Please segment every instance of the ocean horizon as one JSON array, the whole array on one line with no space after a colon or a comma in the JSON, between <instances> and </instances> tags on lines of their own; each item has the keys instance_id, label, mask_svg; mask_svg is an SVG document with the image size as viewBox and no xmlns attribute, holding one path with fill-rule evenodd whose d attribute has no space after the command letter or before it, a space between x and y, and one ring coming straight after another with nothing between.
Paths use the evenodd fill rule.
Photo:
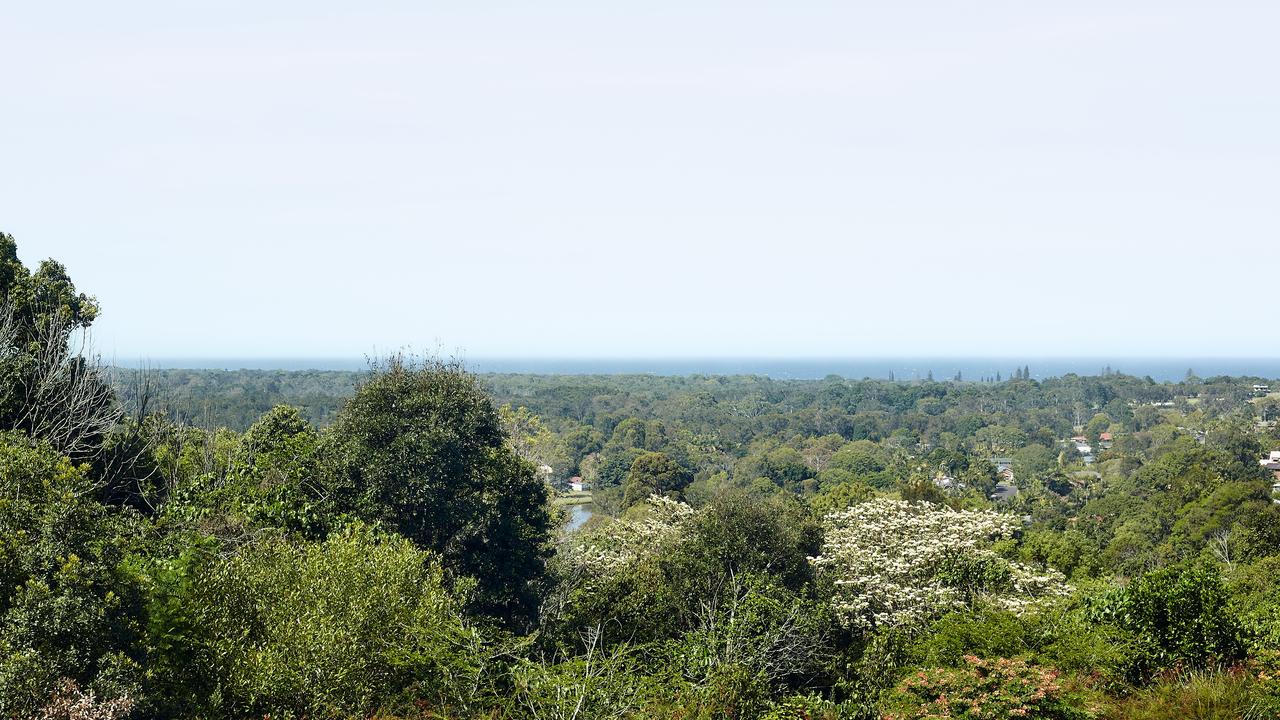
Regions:
<instances>
[{"instance_id":1,"label":"ocean horizon","mask_svg":"<svg viewBox=\"0 0 1280 720\"><path fill-rule=\"evenodd\" d=\"M1017 369L1028 368L1033 379L1043 379L1071 374L1097 376L1109 371L1166 382L1182 381L1190 370L1198 377L1231 376L1269 379L1280 378L1280 358L1072 357L940 357L832 358L459 358L466 368L475 373L593 375L646 374L668 376L691 375L758 375L778 379L818 379L832 375L853 379L923 380L931 375L937 380L954 379L958 374L963 380L1008 379ZM150 358L131 363L115 363L119 367L147 367L164 369L270 370L291 371L358 371L369 367L367 358L275 357L189 357L185 358Z\"/></svg>"}]
</instances>

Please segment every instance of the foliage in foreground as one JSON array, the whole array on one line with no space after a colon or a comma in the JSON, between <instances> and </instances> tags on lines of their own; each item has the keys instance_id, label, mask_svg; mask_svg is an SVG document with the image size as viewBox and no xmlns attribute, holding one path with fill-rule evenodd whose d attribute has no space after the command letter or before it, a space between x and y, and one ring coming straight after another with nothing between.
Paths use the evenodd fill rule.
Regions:
<instances>
[{"instance_id":1,"label":"foliage in foreground","mask_svg":"<svg viewBox=\"0 0 1280 720\"><path fill-rule=\"evenodd\" d=\"M164 714L236 717L293 714L299 717L348 717L369 714L405 687L416 684L436 695L433 700L464 697L475 688L483 671L477 661L482 640L463 618L458 600L445 588L439 561L405 539L355 523L316 544L302 543L270 533L225 555L216 547L196 547L173 560L149 566L149 637L159 694L169 700Z\"/></svg>"}]
</instances>

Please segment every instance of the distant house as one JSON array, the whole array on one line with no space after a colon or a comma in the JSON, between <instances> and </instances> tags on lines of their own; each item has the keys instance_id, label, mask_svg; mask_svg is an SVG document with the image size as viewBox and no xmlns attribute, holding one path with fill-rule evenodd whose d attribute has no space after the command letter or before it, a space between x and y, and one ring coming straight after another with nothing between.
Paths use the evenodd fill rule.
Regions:
<instances>
[{"instance_id":1,"label":"distant house","mask_svg":"<svg viewBox=\"0 0 1280 720\"><path fill-rule=\"evenodd\" d=\"M934 485L940 489L948 492L957 493L963 491L966 487L965 483L957 481L951 476L944 474L939 474L933 480Z\"/></svg>"},{"instance_id":2,"label":"distant house","mask_svg":"<svg viewBox=\"0 0 1280 720\"><path fill-rule=\"evenodd\" d=\"M1113 435L1109 432L1102 432L1099 436L1100 441L1109 442L1113 440Z\"/></svg>"},{"instance_id":3,"label":"distant house","mask_svg":"<svg viewBox=\"0 0 1280 720\"><path fill-rule=\"evenodd\" d=\"M1263 396L1268 395L1271 391L1270 385L1265 384L1254 384L1252 387L1253 393L1257 396Z\"/></svg>"},{"instance_id":4,"label":"distant house","mask_svg":"<svg viewBox=\"0 0 1280 720\"><path fill-rule=\"evenodd\" d=\"M1086 439L1082 437L1071 438L1077 453L1081 456L1081 460L1087 465L1094 463L1093 448L1088 444Z\"/></svg>"},{"instance_id":5,"label":"distant house","mask_svg":"<svg viewBox=\"0 0 1280 720\"><path fill-rule=\"evenodd\" d=\"M578 476L575 476L569 479L570 488L576 492L581 492L584 488L584 482L582 478Z\"/></svg>"},{"instance_id":6,"label":"distant house","mask_svg":"<svg viewBox=\"0 0 1280 720\"><path fill-rule=\"evenodd\" d=\"M1267 456L1260 459L1259 464L1265 470L1271 473L1275 482L1273 486L1273 492L1280 492L1280 451L1271 451Z\"/></svg>"}]
</instances>

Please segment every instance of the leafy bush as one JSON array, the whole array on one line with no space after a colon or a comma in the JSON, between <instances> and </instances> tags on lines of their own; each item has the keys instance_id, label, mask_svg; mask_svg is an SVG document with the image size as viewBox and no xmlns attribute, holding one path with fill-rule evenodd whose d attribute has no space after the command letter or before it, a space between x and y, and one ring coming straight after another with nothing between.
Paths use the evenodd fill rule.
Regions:
<instances>
[{"instance_id":1,"label":"leafy bush","mask_svg":"<svg viewBox=\"0 0 1280 720\"><path fill-rule=\"evenodd\" d=\"M1117 589L1096 600L1091 608L1091 616L1095 621L1108 622L1151 641L1150 657L1137 659L1131 670L1132 679L1141 680L1161 670L1178 667L1193 668L1211 667L1241 659L1244 649L1240 624L1229 606L1229 593L1217 569L1207 563L1188 566L1175 566L1154 571L1131 581L1127 587Z\"/></svg>"},{"instance_id":2,"label":"leafy bush","mask_svg":"<svg viewBox=\"0 0 1280 720\"><path fill-rule=\"evenodd\" d=\"M1252 654L1263 653L1280 649L1280 555L1275 555L1247 566L1238 566L1230 576L1230 589L1232 597L1232 609L1240 619L1246 642Z\"/></svg>"},{"instance_id":3,"label":"leafy bush","mask_svg":"<svg viewBox=\"0 0 1280 720\"><path fill-rule=\"evenodd\" d=\"M242 436L226 431L207 433L170 427L151 430L159 435L153 455L158 474L169 474L172 491L160 504L167 519L230 539L265 528L281 528L318 538L337 519L319 482L317 451L320 438L295 407L277 406L257 420Z\"/></svg>"},{"instance_id":4,"label":"leafy bush","mask_svg":"<svg viewBox=\"0 0 1280 720\"><path fill-rule=\"evenodd\" d=\"M801 684L819 675L830 651L829 642L831 619L821 605L800 598L761 575L733 577L722 594L703 605L699 626L671 645L671 662L691 683L702 684L725 668L740 668L757 677L770 689L779 688L790 682Z\"/></svg>"},{"instance_id":5,"label":"leafy bush","mask_svg":"<svg viewBox=\"0 0 1280 720\"><path fill-rule=\"evenodd\" d=\"M327 524L327 509L320 500L317 453L320 437L295 407L277 406L257 420L242 436L236 460L237 483L247 517L256 524L318 534Z\"/></svg>"},{"instance_id":6,"label":"leafy bush","mask_svg":"<svg viewBox=\"0 0 1280 720\"><path fill-rule=\"evenodd\" d=\"M1066 672L1083 677L1091 686L1122 693L1128 691L1133 668L1143 663L1151 654L1151 642L1140 635L1108 623L1095 622L1087 610L1073 603L1066 606L1053 607L1021 618L1025 627L1025 637L1033 658L1038 662L1051 665Z\"/></svg>"},{"instance_id":7,"label":"leafy bush","mask_svg":"<svg viewBox=\"0 0 1280 720\"><path fill-rule=\"evenodd\" d=\"M604 651L597 645L598 635L588 640L588 650L581 656L557 663L520 662L512 670L513 697L510 702L509 714L534 720L572 720L576 718L599 718L603 720L630 717L643 705L648 679L639 658L633 648L622 644Z\"/></svg>"},{"instance_id":8,"label":"leafy bush","mask_svg":"<svg viewBox=\"0 0 1280 720\"><path fill-rule=\"evenodd\" d=\"M253 715L343 717L372 712L403 689L416 683L429 701L444 705L476 693L485 670L480 658L481 637L463 621L457 602L442 586L442 571L433 555L416 549L405 539L356 525L338 532L322 543L305 543L270 534L225 556L197 549L180 558L152 569L150 638L160 691L169 701L171 714L198 713L231 718Z\"/></svg>"},{"instance_id":9,"label":"leafy bush","mask_svg":"<svg viewBox=\"0 0 1280 720\"><path fill-rule=\"evenodd\" d=\"M1122 692L1129 691L1130 669L1152 656L1151 642L1134 633L1107 623L1096 622L1081 604L1087 595L1019 614L991 607L980 607L972 611L949 613L920 633L906 650L912 665L958 667L965 665L965 656L996 657L1022 657L1082 678L1091 686Z\"/></svg>"},{"instance_id":10,"label":"leafy bush","mask_svg":"<svg viewBox=\"0 0 1280 720\"><path fill-rule=\"evenodd\" d=\"M966 656L1004 657L1023 655L1030 650L1026 626L1023 619L1008 611L990 610L979 612L955 612L942 617L925 631L908 651L915 664L922 666L954 667L964 665Z\"/></svg>"},{"instance_id":11,"label":"leafy bush","mask_svg":"<svg viewBox=\"0 0 1280 720\"><path fill-rule=\"evenodd\" d=\"M0 717L26 717L42 707L65 678L98 690L107 702L135 690L139 674L137 645L141 612L138 591L131 578L117 571L133 540L136 529L127 517L118 515L90 498L93 489L85 476L86 466L77 466L42 443L32 444L18 433L0 433Z\"/></svg>"},{"instance_id":12,"label":"leafy bush","mask_svg":"<svg viewBox=\"0 0 1280 720\"><path fill-rule=\"evenodd\" d=\"M772 703L762 720L838 720L842 716L839 706L816 695L793 695Z\"/></svg>"}]
</instances>

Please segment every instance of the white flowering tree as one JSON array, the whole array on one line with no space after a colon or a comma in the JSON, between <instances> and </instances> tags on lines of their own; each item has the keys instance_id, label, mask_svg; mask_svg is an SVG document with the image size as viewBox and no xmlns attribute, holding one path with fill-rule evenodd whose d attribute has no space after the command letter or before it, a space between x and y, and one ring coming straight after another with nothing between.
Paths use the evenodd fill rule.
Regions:
<instances>
[{"instance_id":1,"label":"white flowering tree","mask_svg":"<svg viewBox=\"0 0 1280 720\"><path fill-rule=\"evenodd\" d=\"M657 551L668 543L677 540L682 527L694 514L694 510L684 503L657 495L650 495L646 501L647 512L638 518L622 520L604 525L599 530L579 533L575 547L569 555L597 578L603 578L635 562L643 556Z\"/></svg>"},{"instance_id":2,"label":"white flowering tree","mask_svg":"<svg viewBox=\"0 0 1280 720\"><path fill-rule=\"evenodd\" d=\"M886 499L877 499L826 515L823 554L810 560L818 572L830 578L835 586L834 611L847 628L868 630L884 626L903 626L917 623L985 597L1003 607L1019 611L1039 598L1066 594L1064 578L1055 572L1041 573L999 557L992 548L995 541L1010 537L1019 522L1014 516L986 510L956 510L927 503L915 503Z\"/></svg>"},{"instance_id":3,"label":"white flowering tree","mask_svg":"<svg viewBox=\"0 0 1280 720\"><path fill-rule=\"evenodd\" d=\"M559 579L555 590L542 606L544 620L562 615L574 592L588 592L603 585L630 566L681 541L681 531L695 512L689 505L662 496L652 495L646 501L646 512L638 517L617 520L571 535L554 560L554 571Z\"/></svg>"}]
</instances>

